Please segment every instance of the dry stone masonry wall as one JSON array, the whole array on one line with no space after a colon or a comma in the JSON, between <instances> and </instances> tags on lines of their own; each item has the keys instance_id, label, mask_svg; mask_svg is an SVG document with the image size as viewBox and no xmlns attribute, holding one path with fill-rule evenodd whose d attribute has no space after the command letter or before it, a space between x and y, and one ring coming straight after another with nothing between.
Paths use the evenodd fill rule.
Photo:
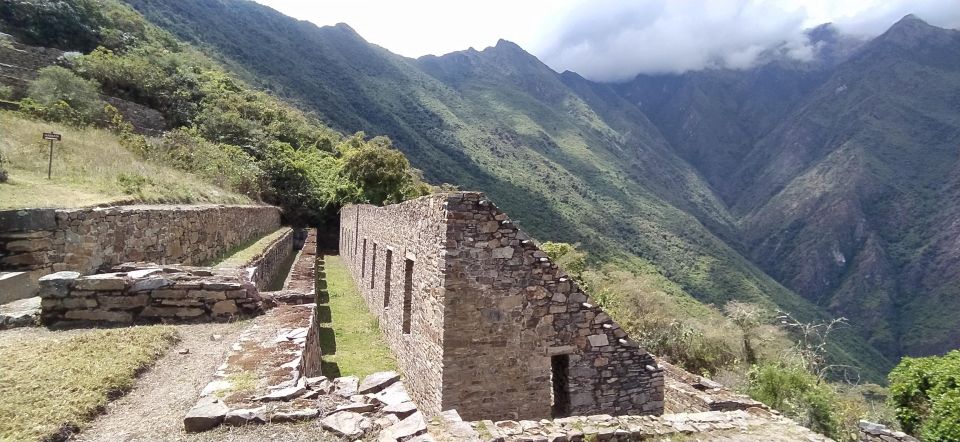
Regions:
<instances>
[{"instance_id":1,"label":"dry stone masonry wall","mask_svg":"<svg viewBox=\"0 0 960 442\"><path fill-rule=\"evenodd\" d=\"M42 274L63 271L74 271L87 275L125 262L148 261L164 264L204 265L238 245L280 228L280 209L269 206L198 205L194 206L123 206L104 208L62 209L25 209L0 212L0 270L34 271Z\"/></svg>"},{"instance_id":2,"label":"dry stone masonry wall","mask_svg":"<svg viewBox=\"0 0 960 442\"><path fill-rule=\"evenodd\" d=\"M245 270L233 268L215 269L175 266L159 266L152 264L131 264L116 267L114 272L81 277L78 272L62 271L40 278L41 320L49 325L77 321L125 324L134 323L226 320L236 316L256 314L263 310L257 288L247 279Z\"/></svg>"},{"instance_id":3,"label":"dry stone masonry wall","mask_svg":"<svg viewBox=\"0 0 960 442\"><path fill-rule=\"evenodd\" d=\"M349 206L342 211L340 248L372 312L379 317L381 327L405 374L412 395L426 414L435 416L442 410L455 409L466 419L526 419L604 413L618 415L663 413L663 372L653 357L641 348L582 291L542 251L481 193L464 192L429 196L387 207Z\"/></svg>"}]
</instances>

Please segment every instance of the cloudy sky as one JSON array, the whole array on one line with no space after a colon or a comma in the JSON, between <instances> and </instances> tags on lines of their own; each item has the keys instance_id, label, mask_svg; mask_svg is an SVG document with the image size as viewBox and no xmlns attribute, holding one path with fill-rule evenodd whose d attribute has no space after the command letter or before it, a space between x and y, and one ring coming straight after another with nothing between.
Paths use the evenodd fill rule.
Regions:
<instances>
[{"instance_id":1,"label":"cloudy sky","mask_svg":"<svg viewBox=\"0 0 960 442\"><path fill-rule=\"evenodd\" d=\"M256 0L288 15L320 25L347 23L368 40L403 56L416 57L428 54L442 54L471 47L482 49L503 38L517 43L558 71L572 70L594 80L622 80L640 73L680 72L714 66L737 68L749 67L763 50L776 46L789 56L801 59L812 57L816 51L805 38L802 30L827 22L834 22L843 33L860 36L876 36L907 13L913 13L932 24L943 27L960 28L960 0L535 0L490 0L469 2L444 0Z\"/></svg>"}]
</instances>

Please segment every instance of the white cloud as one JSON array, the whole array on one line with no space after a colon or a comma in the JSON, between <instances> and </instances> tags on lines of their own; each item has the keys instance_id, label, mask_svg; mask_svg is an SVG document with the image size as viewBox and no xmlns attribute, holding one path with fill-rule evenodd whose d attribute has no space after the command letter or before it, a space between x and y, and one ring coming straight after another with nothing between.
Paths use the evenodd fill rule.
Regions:
<instances>
[{"instance_id":1,"label":"white cloud","mask_svg":"<svg viewBox=\"0 0 960 442\"><path fill-rule=\"evenodd\" d=\"M811 60L817 50L805 39L804 30L826 22L834 22L841 31L858 36L876 36L910 12L939 27L960 28L960 0L552 0L489 0L481 2L438 0L385 1L381 0L256 0L286 14L322 25L346 22L368 40L401 55L415 57L427 54L440 54L473 47L479 49L493 45L499 37L516 42L558 71L571 70L594 80L627 79L639 73L680 72L714 66L736 68L750 67L764 51L775 47L787 56L802 60Z\"/></svg>"}]
</instances>

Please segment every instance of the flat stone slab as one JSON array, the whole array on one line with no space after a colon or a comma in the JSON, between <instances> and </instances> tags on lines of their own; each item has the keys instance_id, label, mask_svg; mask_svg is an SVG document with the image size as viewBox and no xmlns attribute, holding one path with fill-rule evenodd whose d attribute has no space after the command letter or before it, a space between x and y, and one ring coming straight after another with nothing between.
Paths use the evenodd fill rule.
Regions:
<instances>
[{"instance_id":1,"label":"flat stone slab","mask_svg":"<svg viewBox=\"0 0 960 442\"><path fill-rule=\"evenodd\" d=\"M372 423L369 419L358 413L347 411L337 412L324 418L320 422L322 427L327 430L339 436L343 437L354 438L362 435L368 429L372 427Z\"/></svg>"},{"instance_id":2,"label":"flat stone slab","mask_svg":"<svg viewBox=\"0 0 960 442\"><path fill-rule=\"evenodd\" d=\"M423 434L427 432L427 424L425 418L419 411L404 419L388 428L381 433L380 439L391 438L394 440L405 440L411 437Z\"/></svg>"},{"instance_id":3,"label":"flat stone slab","mask_svg":"<svg viewBox=\"0 0 960 442\"><path fill-rule=\"evenodd\" d=\"M395 383L380 392L372 395L367 395L372 399L386 406L400 404L404 402L410 402L411 399L404 386L402 383Z\"/></svg>"},{"instance_id":4,"label":"flat stone slab","mask_svg":"<svg viewBox=\"0 0 960 442\"><path fill-rule=\"evenodd\" d=\"M400 379L399 373L392 371L388 371L386 372L379 372L366 376L359 385L357 392L359 394L376 393L386 388Z\"/></svg>"},{"instance_id":5,"label":"flat stone slab","mask_svg":"<svg viewBox=\"0 0 960 442\"><path fill-rule=\"evenodd\" d=\"M0 329L32 326L37 325L41 310L41 297L33 297L31 298L23 299L0 305Z\"/></svg>"},{"instance_id":6,"label":"flat stone slab","mask_svg":"<svg viewBox=\"0 0 960 442\"><path fill-rule=\"evenodd\" d=\"M186 431L191 432L196 432L205 431L219 426L223 421L230 408L220 400L214 398L202 399L188 411L183 421Z\"/></svg>"}]
</instances>

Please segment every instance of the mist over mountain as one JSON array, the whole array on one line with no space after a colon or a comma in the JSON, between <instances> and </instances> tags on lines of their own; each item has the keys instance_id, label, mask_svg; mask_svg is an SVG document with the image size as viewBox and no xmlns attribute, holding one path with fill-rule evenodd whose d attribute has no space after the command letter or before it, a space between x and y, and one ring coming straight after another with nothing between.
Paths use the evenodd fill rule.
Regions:
<instances>
[{"instance_id":1,"label":"mist over mountain","mask_svg":"<svg viewBox=\"0 0 960 442\"><path fill-rule=\"evenodd\" d=\"M856 37L838 24L800 30L799 38L785 39L783 33L800 25L789 16L767 28L773 48L753 49L703 43L706 55L696 58L675 57L656 71L684 73L631 75L650 66L630 59L636 46L666 51L653 34L628 34L634 48L616 45L587 51L604 73L571 71L560 74L516 44L504 40L491 48L409 59L368 43L348 25L320 27L290 18L253 2L212 0L190 2L131 0L131 4L151 21L208 50L253 82L303 104L337 129L389 135L429 180L484 191L539 239L578 242L599 259L628 266L649 266L702 302L720 305L731 299L756 301L812 320L843 314L853 325L842 332L832 353L839 360L865 368L867 378L885 372L899 356L939 353L957 345L960 328L952 318L960 312L960 273L957 269L960 162L960 42L957 31L935 27L909 15L875 38ZM614 41L585 27L562 37L571 42ZM624 61L625 65L603 65L602 57ZM588 79L627 79L611 84ZM742 49L744 58L728 56Z\"/></svg>"}]
</instances>

